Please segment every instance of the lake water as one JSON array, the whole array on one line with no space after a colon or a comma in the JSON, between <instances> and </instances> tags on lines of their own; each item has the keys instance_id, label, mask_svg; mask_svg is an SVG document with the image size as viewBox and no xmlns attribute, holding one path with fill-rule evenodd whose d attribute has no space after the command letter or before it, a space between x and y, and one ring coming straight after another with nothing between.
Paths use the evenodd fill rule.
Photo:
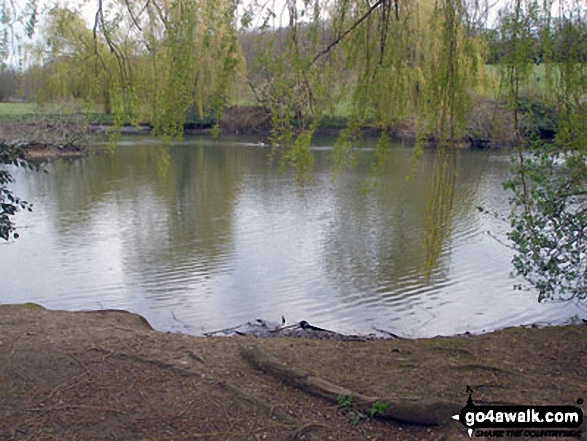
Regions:
<instances>
[{"instance_id":1,"label":"lake water","mask_svg":"<svg viewBox=\"0 0 587 441\"><path fill-rule=\"evenodd\" d=\"M462 151L457 158L454 201L450 216L450 232L439 242L437 257L431 260L425 244L427 215L435 157L434 152L425 152L416 172L412 172L412 149L396 145L388 151L384 174L375 190L366 193L361 190L371 169L368 160L374 154L368 143L355 168L332 180L330 157L333 139L316 140L314 181L299 188L293 172L277 173L277 166L267 161L268 150L244 139L193 137L166 149L149 139L126 138L113 154L68 161L59 160L46 165L47 174L14 170L16 192L34 205L34 212L17 215L19 239L0 244L0 303L37 302L49 308L75 310L118 308L140 313L157 329L197 334L229 327L257 318L292 323L302 320L343 333L368 333L377 328L410 337L487 331L507 326L539 322L559 323L573 316L587 317L586 307L575 302L538 304L536 292L514 291L510 260L513 253L503 243L508 224L478 211L478 205L505 217L508 212L507 194L500 185L508 175L508 156L497 152Z\"/></svg>"}]
</instances>

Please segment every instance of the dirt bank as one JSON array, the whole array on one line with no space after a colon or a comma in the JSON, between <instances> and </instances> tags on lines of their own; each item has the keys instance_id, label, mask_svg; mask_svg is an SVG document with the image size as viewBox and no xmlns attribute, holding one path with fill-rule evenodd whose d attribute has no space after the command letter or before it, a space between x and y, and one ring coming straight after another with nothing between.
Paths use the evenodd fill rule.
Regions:
<instances>
[{"instance_id":1,"label":"dirt bank","mask_svg":"<svg viewBox=\"0 0 587 441\"><path fill-rule=\"evenodd\" d=\"M34 143L25 147L25 157L30 160L37 161L56 158L78 158L82 157L86 154L84 150L74 145L60 146L42 144L38 143Z\"/></svg>"},{"instance_id":2,"label":"dirt bank","mask_svg":"<svg viewBox=\"0 0 587 441\"><path fill-rule=\"evenodd\" d=\"M63 146L74 145L78 146L90 144L89 139L95 136L103 137L113 128L112 123L101 121L76 121L76 116L72 116L70 120L59 118L54 120L50 118L40 119L25 118L20 121L0 119L0 140L24 142L29 148L39 144L57 147L46 149L30 149L31 159L47 159L57 156L71 157L77 155ZM466 133L457 144L461 148L502 148L513 143L511 122L513 117L504 107L491 100L477 100L468 116ZM212 135L214 125L218 121L221 133L231 135L255 135L269 137L272 131L270 111L260 106L230 106L225 109L219 121L207 118L185 122L184 127L184 135ZM366 122L360 131L363 138L378 137L384 131L396 141L415 142L417 135L417 128L413 118L406 118L383 127L377 124ZM348 123L346 117L325 117L319 121L315 132L315 136L338 136ZM117 129L124 135L150 135L154 129L150 123L145 122L138 125L125 124ZM430 134L424 143L428 147L437 147L438 141Z\"/></svg>"},{"instance_id":3,"label":"dirt bank","mask_svg":"<svg viewBox=\"0 0 587 441\"><path fill-rule=\"evenodd\" d=\"M474 399L478 402L567 405L587 396L587 325L577 325L539 329L512 328L479 336L412 340L337 341L284 338L222 337L206 338L154 331L141 316L121 311L65 312L48 310L33 304L0 306L0 439L95 440L115 439L134 440L188 439L193 440L280 440L284 439L375 440L469 439L461 425L447 418L446 425L427 427L374 420L307 394L257 370L243 359L243 348L257 348L298 370L365 395L404 398L430 398L465 404L467 384L475 390Z\"/></svg>"},{"instance_id":4,"label":"dirt bank","mask_svg":"<svg viewBox=\"0 0 587 441\"><path fill-rule=\"evenodd\" d=\"M45 121L31 122L0 121L0 144L19 148L23 152L26 159L33 161L41 161L60 157L65 158L78 158L87 154L83 146L87 146L90 140L85 128L76 123L49 123Z\"/></svg>"}]
</instances>

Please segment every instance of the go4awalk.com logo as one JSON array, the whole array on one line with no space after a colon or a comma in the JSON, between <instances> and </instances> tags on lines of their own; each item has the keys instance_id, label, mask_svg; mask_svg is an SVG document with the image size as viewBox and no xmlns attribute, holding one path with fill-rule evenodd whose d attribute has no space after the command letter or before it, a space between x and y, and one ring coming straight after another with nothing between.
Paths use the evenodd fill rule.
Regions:
<instances>
[{"instance_id":1,"label":"go4awalk.com logo","mask_svg":"<svg viewBox=\"0 0 587 441\"><path fill-rule=\"evenodd\" d=\"M459 413L452 417L467 428L470 437L520 437L581 437L583 420L583 413L580 407L569 405L554 406L512 405L475 405L472 398L473 390L467 386L468 398L467 403ZM578 399L576 404L583 405L583 399Z\"/></svg>"}]
</instances>

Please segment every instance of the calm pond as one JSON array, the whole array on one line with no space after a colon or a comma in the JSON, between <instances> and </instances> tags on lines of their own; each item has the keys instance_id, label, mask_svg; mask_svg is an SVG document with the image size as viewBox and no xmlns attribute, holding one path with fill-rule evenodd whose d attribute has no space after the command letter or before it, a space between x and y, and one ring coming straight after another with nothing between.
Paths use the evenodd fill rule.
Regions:
<instances>
[{"instance_id":1,"label":"calm pond","mask_svg":"<svg viewBox=\"0 0 587 441\"><path fill-rule=\"evenodd\" d=\"M398 145L389 150L384 175L375 189L367 193L361 190L372 168L366 161L375 153L367 147L355 168L332 180L330 155L333 139L316 140L314 180L300 189L292 172L277 173L278 166L267 161L268 150L244 139L193 137L166 150L150 139L126 138L113 154L72 161L59 160L46 165L47 174L15 170L15 192L34 204L34 212L17 215L20 239L0 244L0 303L37 302L49 308L74 310L111 308L126 309L144 315L156 329L198 334L233 326L258 318L278 322L283 315L290 324L304 319L315 325L346 333L371 333L376 327L409 337L487 331L511 325L545 322L557 323L572 317L587 317L586 307L575 302L538 304L536 292L514 291L510 260L512 252L497 239L504 240L508 224L478 211L478 205L505 217L508 212L507 194L500 185L508 175L508 156L497 152L463 151L458 155L454 203L450 216L451 231L440 241L433 259L425 246L427 212L435 154L426 151L412 179L412 149Z\"/></svg>"}]
</instances>

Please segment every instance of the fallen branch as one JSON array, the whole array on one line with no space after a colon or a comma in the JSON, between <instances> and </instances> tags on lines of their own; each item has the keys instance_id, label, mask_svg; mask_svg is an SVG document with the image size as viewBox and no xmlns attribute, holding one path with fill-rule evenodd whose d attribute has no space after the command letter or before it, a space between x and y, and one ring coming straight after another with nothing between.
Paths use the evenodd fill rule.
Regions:
<instances>
[{"instance_id":1,"label":"fallen branch","mask_svg":"<svg viewBox=\"0 0 587 441\"><path fill-rule=\"evenodd\" d=\"M399 399L383 397L373 397L360 394L322 379L311 374L284 364L270 354L257 347L241 347L241 354L246 361L254 367L312 395L319 397L333 403L338 403L340 397L352 397L352 408L367 413L376 406L378 410L375 416L379 418L393 420L399 422L421 425L443 425L450 421L451 416L459 412L462 405L444 400L428 399L409 399L405 398Z\"/></svg>"}]
</instances>

